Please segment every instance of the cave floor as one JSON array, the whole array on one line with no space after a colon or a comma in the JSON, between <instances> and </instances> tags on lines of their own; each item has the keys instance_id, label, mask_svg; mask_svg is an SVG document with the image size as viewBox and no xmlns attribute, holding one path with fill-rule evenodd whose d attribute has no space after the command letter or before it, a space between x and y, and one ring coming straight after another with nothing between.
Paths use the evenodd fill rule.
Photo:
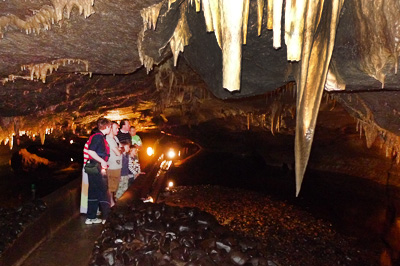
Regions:
<instances>
[{"instance_id":1,"label":"cave floor","mask_svg":"<svg viewBox=\"0 0 400 266\"><path fill-rule=\"evenodd\" d=\"M195 207L208 212L215 216L220 224L224 225L237 234L251 238L263 244L268 255L267 259L271 265L379 265L379 257L384 247L379 243L360 241L360 239L340 233L330 221L317 217L302 206L296 206L285 200L278 199L259 193L247 190L210 185L186 186L173 188L173 192L165 193L160 196L159 201L171 205L183 207ZM85 216L81 215L75 217L58 231L49 239L44 242L26 259L22 265L88 265L89 260L96 240L100 235L104 225L84 225Z\"/></svg>"},{"instance_id":2,"label":"cave floor","mask_svg":"<svg viewBox=\"0 0 400 266\"><path fill-rule=\"evenodd\" d=\"M46 240L36 249L28 257L20 266L33 266L37 265L46 266L53 266L57 265L72 266L88 265L89 261L95 241L100 235L103 225L85 225L85 215L78 215L73 218L66 224L58 230L56 232L53 236Z\"/></svg>"}]
</instances>

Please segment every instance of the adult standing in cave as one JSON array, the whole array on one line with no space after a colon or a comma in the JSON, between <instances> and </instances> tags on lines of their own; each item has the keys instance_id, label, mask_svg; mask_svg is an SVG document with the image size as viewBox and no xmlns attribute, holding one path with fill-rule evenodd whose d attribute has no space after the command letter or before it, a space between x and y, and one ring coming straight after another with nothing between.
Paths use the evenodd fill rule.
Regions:
<instances>
[{"instance_id":1,"label":"adult standing in cave","mask_svg":"<svg viewBox=\"0 0 400 266\"><path fill-rule=\"evenodd\" d=\"M128 119L122 119L120 123L120 129L117 135L118 140L121 142L125 142L128 141L130 145L131 143L131 136L129 132L130 128L130 123Z\"/></svg>"},{"instance_id":2,"label":"adult standing in cave","mask_svg":"<svg viewBox=\"0 0 400 266\"><path fill-rule=\"evenodd\" d=\"M107 177L108 179L108 189L110 193L111 197L111 206L115 201L115 194L117 190L120 181L122 164L122 157L120 149L120 143L117 137L116 137L119 131L119 126L116 121L111 121L111 128L110 133L105 137L110 147L110 157L108 161Z\"/></svg>"},{"instance_id":3,"label":"adult standing in cave","mask_svg":"<svg viewBox=\"0 0 400 266\"><path fill-rule=\"evenodd\" d=\"M111 121L105 118L99 118L97 122L98 129L100 130L101 134L97 134L93 135L92 139L87 151L90 157L89 163L95 163L99 171L95 173L88 173L89 180L88 203L87 218L84 224L102 223L101 219L96 218L97 211L99 204L104 220L107 219L110 209L110 201L108 191L108 186L105 178L102 177L106 175L107 163L110 152L110 148L106 140L106 135L111 131Z\"/></svg>"}]
</instances>

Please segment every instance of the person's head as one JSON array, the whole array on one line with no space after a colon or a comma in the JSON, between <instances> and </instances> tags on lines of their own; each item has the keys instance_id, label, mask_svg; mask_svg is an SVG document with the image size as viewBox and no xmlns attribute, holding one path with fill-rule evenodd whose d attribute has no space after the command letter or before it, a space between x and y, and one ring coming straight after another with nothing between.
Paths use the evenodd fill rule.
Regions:
<instances>
[{"instance_id":1,"label":"person's head","mask_svg":"<svg viewBox=\"0 0 400 266\"><path fill-rule=\"evenodd\" d=\"M98 119L97 124L98 129L104 134L109 134L111 127L111 121L109 119L102 117Z\"/></svg>"},{"instance_id":2,"label":"person's head","mask_svg":"<svg viewBox=\"0 0 400 266\"><path fill-rule=\"evenodd\" d=\"M136 134L136 130L134 126L131 126L129 130L129 132L131 136L135 136Z\"/></svg>"},{"instance_id":3,"label":"person's head","mask_svg":"<svg viewBox=\"0 0 400 266\"><path fill-rule=\"evenodd\" d=\"M134 144L135 145L130 145L130 149L129 153L131 157L135 157L137 154L138 149L138 145Z\"/></svg>"},{"instance_id":4,"label":"person's head","mask_svg":"<svg viewBox=\"0 0 400 266\"><path fill-rule=\"evenodd\" d=\"M130 125L130 123L128 119L122 119L120 123L120 129L125 131L129 131Z\"/></svg>"},{"instance_id":5,"label":"person's head","mask_svg":"<svg viewBox=\"0 0 400 266\"><path fill-rule=\"evenodd\" d=\"M110 135L115 136L118 134L119 126L117 122L113 121L112 120L111 125Z\"/></svg>"},{"instance_id":6,"label":"person's head","mask_svg":"<svg viewBox=\"0 0 400 266\"><path fill-rule=\"evenodd\" d=\"M130 145L131 145L129 141L121 141L120 144L122 148L122 152L127 153L129 153L130 149Z\"/></svg>"}]
</instances>

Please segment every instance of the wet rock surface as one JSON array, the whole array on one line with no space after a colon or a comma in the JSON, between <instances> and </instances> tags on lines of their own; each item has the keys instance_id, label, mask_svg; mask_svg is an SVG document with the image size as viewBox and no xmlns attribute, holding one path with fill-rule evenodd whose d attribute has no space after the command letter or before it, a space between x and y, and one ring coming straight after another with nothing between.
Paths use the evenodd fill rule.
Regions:
<instances>
[{"instance_id":1,"label":"wet rock surface","mask_svg":"<svg viewBox=\"0 0 400 266\"><path fill-rule=\"evenodd\" d=\"M90 265L379 265L379 256L382 249L379 243L371 244L362 243L357 238L343 235L336 231L331 223L317 218L301 208L254 192L207 185L208 186L177 187L172 192L161 197L161 203L156 204L137 202L128 207L114 209L104 228L101 236L96 243L92 255Z\"/></svg>"},{"instance_id":2,"label":"wet rock surface","mask_svg":"<svg viewBox=\"0 0 400 266\"><path fill-rule=\"evenodd\" d=\"M165 204L190 207L196 207L215 216L219 224L224 225L238 235L255 239L257 243L261 243L266 247L267 259L279 265L379 265L379 256L384 247L379 243L370 243L358 238L339 233L329 221L317 218L303 208L282 200L277 200L265 195L240 189L233 189L207 185L209 186L178 187L169 195L164 198Z\"/></svg>"},{"instance_id":3,"label":"wet rock surface","mask_svg":"<svg viewBox=\"0 0 400 266\"><path fill-rule=\"evenodd\" d=\"M186 207L170 206L162 203L158 204L135 202L131 206L117 209L113 212L95 245L89 265L186 265L190 266L201 265L276 265L271 261L266 260L266 248L262 243L250 238L238 235L231 231L226 226L220 225L213 215L194 207Z\"/></svg>"},{"instance_id":4,"label":"wet rock surface","mask_svg":"<svg viewBox=\"0 0 400 266\"><path fill-rule=\"evenodd\" d=\"M34 201L26 203L21 206L17 208L0 208L0 257L7 248L8 248L24 229L28 225L36 220L39 215L46 209L45 203L41 200L34 200Z\"/></svg>"}]
</instances>

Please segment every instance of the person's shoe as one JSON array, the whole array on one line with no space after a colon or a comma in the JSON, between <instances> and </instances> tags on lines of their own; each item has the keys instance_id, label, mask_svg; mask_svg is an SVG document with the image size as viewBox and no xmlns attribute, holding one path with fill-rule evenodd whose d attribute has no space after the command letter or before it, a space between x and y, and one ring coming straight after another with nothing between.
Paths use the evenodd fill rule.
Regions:
<instances>
[{"instance_id":1,"label":"person's shoe","mask_svg":"<svg viewBox=\"0 0 400 266\"><path fill-rule=\"evenodd\" d=\"M102 219L94 218L96 219L86 219L85 224L89 225L93 224L97 224L102 223Z\"/></svg>"},{"instance_id":2,"label":"person's shoe","mask_svg":"<svg viewBox=\"0 0 400 266\"><path fill-rule=\"evenodd\" d=\"M106 220L104 218L102 221L102 224L105 224L106 222Z\"/></svg>"}]
</instances>

